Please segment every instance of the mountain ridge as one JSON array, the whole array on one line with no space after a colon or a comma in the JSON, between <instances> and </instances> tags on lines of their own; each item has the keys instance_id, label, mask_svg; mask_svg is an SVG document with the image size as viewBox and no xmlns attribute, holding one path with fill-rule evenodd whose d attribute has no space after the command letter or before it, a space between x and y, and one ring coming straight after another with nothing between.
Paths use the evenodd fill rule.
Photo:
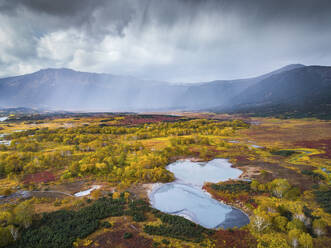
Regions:
<instances>
[{"instance_id":1,"label":"mountain ridge","mask_svg":"<svg viewBox=\"0 0 331 248\"><path fill-rule=\"evenodd\" d=\"M290 106L301 105L313 98L316 103L319 98L328 104L328 96L330 96L331 66L307 66L300 64L291 64L257 77L229 80L217 80L192 84L176 84L153 80L143 80L130 76L117 75L102 73L81 72L66 68L46 68L30 74L4 78L0 79L0 107L26 107L65 110L91 110L96 109L109 111L182 110L194 111L209 110L216 112L236 112L241 110L245 112L264 106L286 104Z\"/></svg>"}]
</instances>

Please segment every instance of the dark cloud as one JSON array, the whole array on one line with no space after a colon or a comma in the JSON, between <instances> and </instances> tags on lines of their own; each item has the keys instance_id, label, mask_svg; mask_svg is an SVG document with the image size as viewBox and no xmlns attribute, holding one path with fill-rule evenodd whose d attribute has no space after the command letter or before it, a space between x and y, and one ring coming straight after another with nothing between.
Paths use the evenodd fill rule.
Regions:
<instances>
[{"instance_id":1,"label":"dark cloud","mask_svg":"<svg viewBox=\"0 0 331 248\"><path fill-rule=\"evenodd\" d=\"M71 1L63 0L50 1L40 0L25 0L21 1L16 1L37 13L44 13L57 16L79 16L83 10L84 13L87 10L93 11L96 8L105 4L105 1L100 1L78 0L69 0Z\"/></svg>"},{"instance_id":2,"label":"dark cloud","mask_svg":"<svg viewBox=\"0 0 331 248\"><path fill-rule=\"evenodd\" d=\"M29 72L44 67L71 67L75 69L123 74L130 74L147 78L178 81L191 81L252 76L288 63L323 64L331 64L331 52L328 44L331 39L331 1L326 0L170 0L7 0L0 0L0 50L2 56L0 62L1 75L6 75Z\"/></svg>"},{"instance_id":3,"label":"dark cloud","mask_svg":"<svg viewBox=\"0 0 331 248\"><path fill-rule=\"evenodd\" d=\"M292 21L300 25L313 24L330 24L331 16L331 1L327 0L252 0L248 1L242 0L173 0L169 1L161 0L76 0L58 0L54 1L48 0L4 0L0 5L0 12L4 14L15 11L21 8L25 8L40 16L41 20L48 14L69 25L75 25L80 26L100 20L104 21L103 25L108 25L111 21L123 27L128 24L133 16L143 14L143 26L152 22L156 22L160 25L175 26L179 20L193 21L196 16L200 14L218 13L221 15L234 15L245 23L254 25L263 26L269 23L278 23Z\"/></svg>"},{"instance_id":4,"label":"dark cloud","mask_svg":"<svg viewBox=\"0 0 331 248\"><path fill-rule=\"evenodd\" d=\"M62 29L75 28L82 29L91 35L98 35L107 32L115 32L120 35L124 27L127 26L134 11L127 0L117 0L113 1L103 0L53 0L11 0L7 1L5 0L3 4L0 4L0 12L3 14L7 14L11 15L15 13L18 19L22 12L29 12L40 19L39 28L43 28L47 31L51 31L57 29Z\"/></svg>"}]
</instances>

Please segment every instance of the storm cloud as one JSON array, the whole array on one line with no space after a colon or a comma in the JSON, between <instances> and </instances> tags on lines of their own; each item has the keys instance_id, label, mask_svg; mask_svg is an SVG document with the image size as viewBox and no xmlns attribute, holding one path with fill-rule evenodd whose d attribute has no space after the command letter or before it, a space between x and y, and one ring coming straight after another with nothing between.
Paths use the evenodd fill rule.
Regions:
<instances>
[{"instance_id":1,"label":"storm cloud","mask_svg":"<svg viewBox=\"0 0 331 248\"><path fill-rule=\"evenodd\" d=\"M331 65L331 2L327 0L217 0L102 0L47 0L0 0L0 77L22 74L48 67L66 67L83 71L130 75L146 79L179 82L191 82L249 77L264 73L291 63Z\"/></svg>"}]
</instances>

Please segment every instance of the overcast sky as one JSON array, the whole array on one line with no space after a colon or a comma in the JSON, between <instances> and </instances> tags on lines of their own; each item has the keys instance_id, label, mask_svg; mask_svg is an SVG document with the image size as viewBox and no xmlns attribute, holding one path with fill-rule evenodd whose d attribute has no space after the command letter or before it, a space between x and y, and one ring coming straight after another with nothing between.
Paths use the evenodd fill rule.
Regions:
<instances>
[{"instance_id":1,"label":"overcast sky","mask_svg":"<svg viewBox=\"0 0 331 248\"><path fill-rule=\"evenodd\" d=\"M0 77L22 74L50 67L65 67L83 71L128 75L146 79L179 82L191 82L249 77L264 73L291 63L331 65L331 0L325 0L170 0L0 0Z\"/></svg>"}]
</instances>

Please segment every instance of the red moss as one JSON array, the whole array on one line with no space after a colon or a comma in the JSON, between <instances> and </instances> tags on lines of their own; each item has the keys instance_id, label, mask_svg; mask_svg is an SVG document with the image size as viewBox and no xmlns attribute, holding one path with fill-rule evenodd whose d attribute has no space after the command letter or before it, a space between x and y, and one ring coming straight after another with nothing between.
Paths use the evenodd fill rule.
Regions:
<instances>
[{"instance_id":1,"label":"red moss","mask_svg":"<svg viewBox=\"0 0 331 248\"><path fill-rule=\"evenodd\" d=\"M177 116L157 115L127 115L129 116L125 116L124 119L122 119L118 121L118 125L132 126L146 124L161 122L173 122L178 120L182 118L182 117Z\"/></svg>"},{"instance_id":2,"label":"red moss","mask_svg":"<svg viewBox=\"0 0 331 248\"><path fill-rule=\"evenodd\" d=\"M117 231L112 231L106 232L98 236L94 239L93 240L94 242L90 245L86 247L92 248L111 247L132 248L142 247L147 248L152 247L152 240L141 236L136 232L130 232L134 235L132 237L128 239L124 239L124 235L125 231L123 230L115 230ZM87 246L83 246L81 247L85 247Z\"/></svg>"},{"instance_id":3,"label":"red moss","mask_svg":"<svg viewBox=\"0 0 331 248\"><path fill-rule=\"evenodd\" d=\"M52 181L55 181L55 177L53 173L51 172L46 171L37 173L34 174L26 175L23 180L23 181L25 184L40 183L44 183Z\"/></svg>"},{"instance_id":4,"label":"red moss","mask_svg":"<svg viewBox=\"0 0 331 248\"><path fill-rule=\"evenodd\" d=\"M318 140L314 140L306 141L295 142L294 145L300 147L310 148L322 150L326 153L321 154L311 155L314 156L329 159L331 159L331 139L322 139Z\"/></svg>"},{"instance_id":5,"label":"red moss","mask_svg":"<svg viewBox=\"0 0 331 248\"><path fill-rule=\"evenodd\" d=\"M236 156L235 159L236 159L238 164L246 164L250 162L250 161L247 156Z\"/></svg>"},{"instance_id":6,"label":"red moss","mask_svg":"<svg viewBox=\"0 0 331 248\"><path fill-rule=\"evenodd\" d=\"M224 230L220 230L215 233L213 237L216 241L216 247L221 248L230 248L228 247L245 248L255 247L257 246L257 242L256 240L248 231L244 230L236 230L232 231Z\"/></svg>"}]
</instances>

